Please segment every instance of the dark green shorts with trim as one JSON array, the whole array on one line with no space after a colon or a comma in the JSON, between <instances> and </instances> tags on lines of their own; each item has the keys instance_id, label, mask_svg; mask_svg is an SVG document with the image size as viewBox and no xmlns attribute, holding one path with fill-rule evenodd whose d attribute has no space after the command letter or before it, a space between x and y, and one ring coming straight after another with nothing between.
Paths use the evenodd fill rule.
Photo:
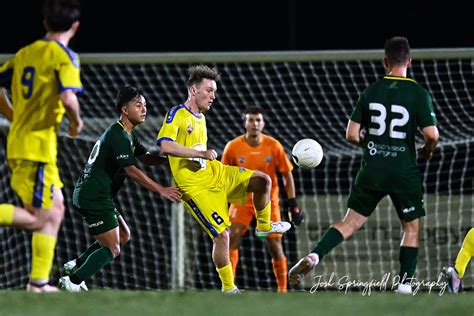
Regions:
<instances>
[{"instance_id":1,"label":"dark green shorts with trim","mask_svg":"<svg viewBox=\"0 0 474 316\"><path fill-rule=\"evenodd\" d=\"M77 208L76 209L80 212L87 224L93 236L104 233L113 229L119 226L118 217L120 214L116 208L96 210Z\"/></svg>"},{"instance_id":2,"label":"dark green shorts with trim","mask_svg":"<svg viewBox=\"0 0 474 316\"><path fill-rule=\"evenodd\" d=\"M395 192L377 191L354 185L352 188L348 198L348 207L354 210L358 213L364 216L369 217L373 212L380 200L387 195L389 195L396 209L399 219L408 222L426 215L423 204L423 195L420 188L414 188L410 191L400 192Z\"/></svg>"}]
</instances>

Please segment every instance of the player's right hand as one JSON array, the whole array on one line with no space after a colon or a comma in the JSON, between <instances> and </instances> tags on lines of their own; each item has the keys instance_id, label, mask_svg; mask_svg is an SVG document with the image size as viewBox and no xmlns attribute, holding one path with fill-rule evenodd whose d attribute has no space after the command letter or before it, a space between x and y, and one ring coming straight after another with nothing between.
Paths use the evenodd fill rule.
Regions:
<instances>
[{"instance_id":1,"label":"player's right hand","mask_svg":"<svg viewBox=\"0 0 474 316\"><path fill-rule=\"evenodd\" d=\"M213 149L209 149L205 151L204 152L204 157L202 157L208 160L215 160L217 157L217 152Z\"/></svg>"},{"instance_id":2,"label":"player's right hand","mask_svg":"<svg viewBox=\"0 0 474 316\"><path fill-rule=\"evenodd\" d=\"M68 135L71 137L75 137L81 132L83 127L83 123L82 119L79 119L77 123L71 123L71 125L69 129Z\"/></svg>"},{"instance_id":3,"label":"player's right hand","mask_svg":"<svg viewBox=\"0 0 474 316\"><path fill-rule=\"evenodd\" d=\"M288 200L288 207L289 205L288 211L288 215L290 220L293 224L294 226L298 226L303 222L305 217L303 211L298 206L295 198L291 198L289 199Z\"/></svg>"},{"instance_id":4,"label":"player's right hand","mask_svg":"<svg viewBox=\"0 0 474 316\"><path fill-rule=\"evenodd\" d=\"M161 196L162 197L167 199L173 202L179 202L181 198L182 194L178 188L174 187L163 187L163 189L159 192Z\"/></svg>"},{"instance_id":5,"label":"player's right hand","mask_svg":"<svg viewBox=\"0 0 474 316\"><path fill-rule=\"evenodd\" d=\"M418 157L423 159L426 160L430 159L433 153L428 147L425 145L418 149L417 154L418 152Z\"/></svg>"}]
</instances>

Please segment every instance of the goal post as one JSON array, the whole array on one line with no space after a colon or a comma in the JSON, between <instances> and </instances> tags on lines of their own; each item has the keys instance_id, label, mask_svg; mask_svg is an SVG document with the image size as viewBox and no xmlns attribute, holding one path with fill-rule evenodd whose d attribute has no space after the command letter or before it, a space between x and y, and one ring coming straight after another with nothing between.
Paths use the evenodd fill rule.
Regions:
<instances>
[{"instance_id":1,"label":"goal post","mask_svg":"<svg viewBox=\"0 0 474 316\"><path fill-rule=\"evenodd\" d=\"M240 116L247 105L259 105L267 111L265 132L279 139L289 156L293 144L301 138L314 138L322 145L325 156L321 164L313 170L294 169L294 176L299 204L307 216L304 224L285 235L283 243L289 267L310 250L328 227L345 213L347 196L360 162L361 152L359 148L346 142L344 136L348 118L360 92L383 75L382 50L359 50L355 51L308 51L276 52L80 54L84 92L79 98L85 125L83 133L75 139L67 137L67 122L60 129L58 162L64 185L66 215L59 236L52 278L58 278L63 264L84 250L91 241L91 237L79 214L72 209L71 200L73 188L96 139L117 117L113 104L117 93L126 83L140 87L148 98L147 122L136 129L145 145L151 150L156 150L155 139L166 111L186 99L186 70L191 64L204 63L214 67L223 75L218 85L217 98L210 112L206 113L208 128L209 148L215 148L220 155L227 141L244 132ZM474 135L473 76L474 47L448 49L412 49L413 65L408 74L429 91L433 98L441 136L437 151L431 160L420 164L425 193L426 216L423 221L417 278L435 282L442 266L453 262L466 232L474 223L472 188L473 162L472 156ZM181 205L169 203L128 180L117 198L123 214L131 229L132 238L118 258L88 282L92 287L105 287L121 289L216 289L221 285L211 259L212 242ZM380 278L387 273L396 274L399 268L398 254L401 232L395 209L384 199L362 230L329 254L313 273L327 279L333 273L355 280L367 281ZM242 238L236 280L238 286L245 289L276 290L271 260L264 242L254 238L254 229L250 228L249 232ZM0 289L22 287L27 283L30 255L30 234L18 230L0 227L0 279ZM8 122L0 118L0 202L20 203L9 185L10 172L6 164L5 147ZM171 185L171 176L168 169L139 165L159 183ZM465 285L472 285L474 281L473 267L466 270ZM286 219L285 200L282 196L282 217ZM313 280L308 277L305 286L311 287ZM9 55L0 55L1 65ZM422 136L417 135L417 143L422 144Z\"/></svg>"}]
</instances>

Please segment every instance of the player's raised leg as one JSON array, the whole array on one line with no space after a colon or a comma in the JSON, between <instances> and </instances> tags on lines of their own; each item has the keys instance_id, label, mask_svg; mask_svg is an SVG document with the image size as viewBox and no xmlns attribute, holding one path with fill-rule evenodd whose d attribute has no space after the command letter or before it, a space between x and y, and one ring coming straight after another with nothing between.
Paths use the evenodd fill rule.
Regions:
<instances>
[{"instance_id":1,"label":"player's raised leg","mask_svg":"<svg viewBox=\"0 0 474 316\"><path fill-rule=\"evenodd\" d=\"M290 285L294 286L298 285L311 270L321 261L324 256L346 239L353 235L366 221L367 217L350 208L349 208L344 218L328 229L311 253L298 261L289 271L289 281Z\"/></svg>"},{"instance_id":2,"label":"player's raised leg","mask_svg":"<svg viewBox=\"0 0 474 316\"><path fill-rule=\"evenodd\" d=\"M256 236L260 238L264 238L271 233L284 233L291 228L291 224L284 221L272 223L270 220L271 212L271 205L270 198L272 183L272 181L270 177L264 173L256 170L252 175L249 181L247 192L253 192L253 197L254 205L256 212L257 225L256 228Z\"/></svg>"},{"instance_id":3,"label":"player's raised leg","mask_svg":"<svg viewBox=\"0 0 474 316\"><path fill-rule=\"evenodd\" d=\"M67 262L63 265L63 271L65 275L69 275L73 273L84 264L88 257L97 250L101 248L101 246L97 240L91 244L88 248L75 259L71 260ZM119 229L120 245L122 246L130 240L131 236L130 230L122 215L118 215L117 219L119 223Z\"/></svg>"}]
</instances>

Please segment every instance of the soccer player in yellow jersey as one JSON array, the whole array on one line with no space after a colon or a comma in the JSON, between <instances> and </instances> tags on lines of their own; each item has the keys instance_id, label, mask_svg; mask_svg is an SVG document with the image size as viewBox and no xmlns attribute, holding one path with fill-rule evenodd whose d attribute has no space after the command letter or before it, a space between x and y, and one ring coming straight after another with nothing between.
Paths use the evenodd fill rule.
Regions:
<instances>
[{"instance_id":1,"label":"soccer player in yellow jersey","mask_svg":"<svg viewBox=\"0 0 474 316\"><path fill-rule=\"evenodd\" d=\"M21 49L0 67L0 85L4 86L11 81L12 104L8 98L4 89L0 87L0 111L11 122L7 142L7 161L12 172L11 185L24 204L24 208L8 204L0 204L0 225L17 227L32 231L32 257L30 279L26 290L34 292L46 292L57 291L57 288L48 284L56 244L57 236L64 213L63 196L61 190L63 186L57 166L57 132L65 112L70 120L69 136L74 137L81 131L83 125L79 112L79 105L75 92L82 92L82 84L80 78L79 57L66 46L79 28L80 6L76 0L47 0L43 7L44 24L47 31L46 36Z\"/></svg>"},{"instance_id":2,"label":"soccer player in yellow jersey","mask_svg":"<svg viewBox=\"0 0 474 316\"><path fill-rule=\"evenodd\" d=\"M474 227L471 227L465 237L461 248L457 256L455 261L454 266L444 267L443 269L443 273L448 283L448 291L451 293L459 293L462 289L462 285L461 281L465 273L465 271L471 259L474 255Z\"/></svg>"},{"instance_id":3,"label":"soccer player in yellow jersey","mask_svg":"<svg viewBox=\"0 0 474 316\"><path fill-rule=\"evenodd\" d=\"M187 209L211 238L213 242L212 258L222 283L222 292L232 294L239 293L239 289L235 286L232 268L229 258L229 234L227 229L230 225L228 210L228 202L239 204L245 204L248 192L252 192L257 221L256 233L258 237L264 238L271 233L284 233L292 226L287 222L270 223L270 214L271 206L270 199L272 183L270 177L263 172L250 170L241 167L224 165L216 160L217 154L215 150L207 148L207 130L204 112L208 111L216 98L217 82L221 76L213 69L202 64L188 69L189 77L187 84L188 90L188 98L186 102L171 109L167 114L158 135L157 143L168 157L174 181L183 194L182 201Z\"/></svg>"}]
</instances>

